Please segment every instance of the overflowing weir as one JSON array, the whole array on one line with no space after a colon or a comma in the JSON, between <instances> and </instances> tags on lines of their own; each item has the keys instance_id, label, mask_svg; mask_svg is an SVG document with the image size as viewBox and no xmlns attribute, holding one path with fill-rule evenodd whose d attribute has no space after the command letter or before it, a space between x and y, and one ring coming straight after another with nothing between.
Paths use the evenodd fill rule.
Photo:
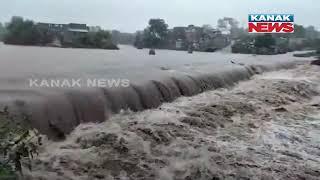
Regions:
<instances>
[{"instance_id":1,"label":"overflowing weir","mask_svg":"<svg viewBox=\"0 0 320 180\"><path fill-rule=\"evenodd\" d=\"M194 75L180 75L158 79L150 80L142 83L132 84L128 87L116 88L76 89L70 89L56 90L44 89L0 90L0 101L2 108L6 105L11 113L23 115L27 115L27 120L31 125L42 133L54 138L61 137L69 133L79 124L89 122L100 122L104 121L114 114L118 113L122 110L141 111L145 109L155 108L166 102L170 102L181 96L191 96L209 90L233 86L237 82L250 79L254 74L292 67L296 64L291 62L289 63L281 63L269 65L256 65L242 66L217 73L210 73Z\"/></svg>"}]
</instances>

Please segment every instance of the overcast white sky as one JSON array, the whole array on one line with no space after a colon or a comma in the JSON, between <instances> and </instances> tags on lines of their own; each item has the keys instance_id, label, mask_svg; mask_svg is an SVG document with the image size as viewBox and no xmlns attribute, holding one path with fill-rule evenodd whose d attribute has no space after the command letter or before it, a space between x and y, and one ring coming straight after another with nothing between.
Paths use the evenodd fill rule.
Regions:
<instances>
[{"instance_id":1,"label":"overcast white sky","mask_svg":"<svg viewBox=\"0 0 320 180\"><path fill-rule=\"evenodd\" d=\"M183 26L191 24L197 25L210 24L215 27L218 18L224 17L233 17L239 20L241 25L245 27L247 20L247 14L252 13L293 13L295 16L295 22L299 24L308 25L313 25L320 29L320 0L0 0L0 22L8 22L12 16L21 16L38 22L67 23L71 22L80 23L85 23L89 25L99 25L106 29L116 29L126 32L133 32L144 28L150 18L163 18L168 23L170 27L177 26Z\"/></svg>"}]
</instances>

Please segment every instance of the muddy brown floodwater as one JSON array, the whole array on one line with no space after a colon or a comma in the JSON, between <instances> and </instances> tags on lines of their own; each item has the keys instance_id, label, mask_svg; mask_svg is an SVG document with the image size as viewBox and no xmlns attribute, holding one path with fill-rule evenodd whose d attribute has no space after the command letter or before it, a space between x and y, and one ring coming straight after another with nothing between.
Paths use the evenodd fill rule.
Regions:
<instances>
[{"instance_id":1,"label":"muddy brown floodwater","mask_svg":"<svg viewBox=\"0 0 320 180\"><path fill-rule=\"evenodd\" d=\"M319 96L320 88L320 66L300 65L296 69L276 71L254 76L251 80L239 84L233 88L210 91L191 97L181 97L171 103L164 104L158 108L139 112L124 111L103 123L97 124L82 124L68 136L64 142L49 142L41 151L39 156L33 162L33 168L32 172L25 171L25 178L34 180L38 179L67 180L117 179L124 180L128 179L139 180L149 179L172 180L205 180L228 179L291 179L303 179L314 180L320 178L320 100Z\"/></svg>"}]
</instances>

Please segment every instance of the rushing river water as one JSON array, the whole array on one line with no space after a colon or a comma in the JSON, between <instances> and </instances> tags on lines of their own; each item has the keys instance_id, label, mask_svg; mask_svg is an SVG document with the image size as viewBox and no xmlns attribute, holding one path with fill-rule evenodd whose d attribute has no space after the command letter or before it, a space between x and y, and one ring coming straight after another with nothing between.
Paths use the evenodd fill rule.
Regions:
<instances>
[{"instance_id":1,"label":"rushing river water","mask_svg":"<svg viewBox=\"0 0 320 180\"><path fill-rule=\"evenodd\" d=\"M157 50L157 56L148 56L148 50L138 50L129 46L120 46L121 50L115 51L91 49L70 49L39 47L11 46L0 44L0 103L2 107L9 106L9 110L27 115L30 119L31 124L42 132L54 136L69 133L74 127L83 122L94 121L102 121L123 109L128 109L136 111L157 107L164 102L170 102L181 96L191 96L207 90L230 86L239 81L249 79L256 71L273 70L289 67L287 62L296 60L291 53L271 56L261 56L233 54L224 50L213 53L207 53L195 52L191 54L181 51ZM75 78L86 79L90 78L117 79L121 78L130 80L130 87L114 88L52 88L30 87L30 79L65 79ZM265 64L262 66L243 66L231 63L231 61L247 65L254 64ZM283 65L270 66L279 63Z\"/></svg>"},{"instance_id":2,"label":"rushing river water","mask_svg":"<svg viewBox=\"0 0 320 180\"><path fill-rule=\"evenodd\" d=\"M12 46L0 44L0 71L1 83L8 81L25 83L27 78L31 77L44 78L87 77L110 78L128 78L133 80L150 79L160 75L168 75L168 73L181 73L185 72L190 73L200 71L206 71L210 72L218 70L224 67L233 65L229 62L232 60L236 62L248 64L255 63L273 63L275 62L293 60L291 53L282 55L270 56L260 56L233 54L224 51L213 53L194 52L193 55L183 51L157 50L157 56L148 56L148 49L138 50L130 46L120 46L121 50L78 49L71 49L39 47ZM161 68L171 69L168 71L163 71Z\"/></svg>"},{"instance_id":3,"label":"rushing river water","mask_svg":"<svg viewBox=\"0 0 320 180\"><path fill-rule=\"evenodd\" d=\"M319 180L320 174L320 148L319 144L320 132L319 100L320 86L320 75L318 66L303 65L293 69L276 71L254 76L249 81L241 82L232 88L207 91L191 97L181 97L170 103L164 103L160 107L139 112L125 111L112 117L103 123L95 123L81 124L63 141L55 142L47 141L40 153L33 162L31 172L25 167L25 174L31 174L26 180L90 180L94 179L117 180L214 180L237 180L241 179L260 180L298 180L302 179Z\"/></svg>"}]
</instances>

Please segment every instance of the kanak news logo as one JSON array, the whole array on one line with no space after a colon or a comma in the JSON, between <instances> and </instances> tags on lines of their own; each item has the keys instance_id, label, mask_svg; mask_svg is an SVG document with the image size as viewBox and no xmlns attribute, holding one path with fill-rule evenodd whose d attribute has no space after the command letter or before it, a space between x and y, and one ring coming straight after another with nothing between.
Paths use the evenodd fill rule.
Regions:
<instances>
[{"instance_id":1,"label":"kanak news logo","mask_svg":"<svg viewBox=\"0 0 320 180\"><path fill-rule=\"evenodd\" d=\"M294 15L292 14L249 14L248 17L248 32L251 33L293 33L294 31Z\"/></svg>"}]
</instances>

